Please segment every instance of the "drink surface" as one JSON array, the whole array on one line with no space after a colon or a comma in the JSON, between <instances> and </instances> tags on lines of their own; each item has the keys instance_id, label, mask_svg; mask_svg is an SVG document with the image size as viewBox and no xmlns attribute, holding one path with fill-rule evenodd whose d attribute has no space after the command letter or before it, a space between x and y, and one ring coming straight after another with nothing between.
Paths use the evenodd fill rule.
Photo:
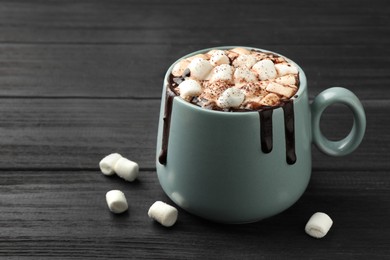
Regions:
<instances>
[{"instance_id":1,"label":"drink surface","mask_svg":"<svg viewBox=\"0 0 390 260\"><path fill-rule=\"evenodd\" d=\"M278 107L287 101L293 98L299 87L299 75L298 68L292 64L284 57L274 54L253 49L237 48L226 50L214 49L202 54L198 54L178 61L173 68L169 80L169 89L176 95L191 103L207 109L226 111L246 111L261 110L265 108Z\"/></svg>"}]
</instances>

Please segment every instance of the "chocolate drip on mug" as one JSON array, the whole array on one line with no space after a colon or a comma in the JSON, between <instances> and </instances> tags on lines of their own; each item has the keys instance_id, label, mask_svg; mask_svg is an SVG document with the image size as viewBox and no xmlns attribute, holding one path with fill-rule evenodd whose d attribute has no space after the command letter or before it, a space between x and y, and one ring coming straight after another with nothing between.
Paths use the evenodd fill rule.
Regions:
<instances>
[{"instance_id":1,"label":"chocolate drip on mug","mask_svg":"<svg viewBox=\"0 0 390 260\"><path fill-rule=\"evenodd\" d=\"M168 144L169 138L170 127L172 110L173 100L176 97L175 94L168 90L166 94L165 107L163 122L162 146L160 154L158 159L160 163L161 164L166 165L167 161Z\"/></svg>"},{"instance_id":2,"label":"chocolate drip on mug","mask_svg":"<svg viewBox=\"0 0 390 260\"><path fill-rule=\"evenodd\" d=\"M269 153L272 151L273 145L273 128L272 119L273 109L268 109L264 110L260 110L259 112L260 118L260 128L261 126L260 132L261 144L261 148L264 153Z\"/></svg>"},{"instance_id":3,"label":"chocolate drip on mug","mask_svg":"<svg viewBox=\"0 0 390 260\"><path fill-rule=\"evenodd\" d=\"M284 114L285 135L286 149L286 160L289 165L293 164L297 161L295 150L295 134L294 111L293 102L294 101L290 100L285 102L282 106L282 107Z\"/></svg>"},{"instance_id":4,"label":"chocolate drip on mug","mask_svg":"<svg viewBox=\"0 0 390 260\"><path fill-rule=\"evenodd\" d=\"M286 159L287 163L291 165L295 163L297 159L295 151L295 130L294 115L293 100L288 100L282 102L279 107L283 109L284 117L285 137L286 155ZM272 108L263 109L258 111L260 119L260 132L261 148L264 153L271 153L273 146L273 126L272 121L273 109L279 108L277 106Z\"/></svg>"}]
</instances>

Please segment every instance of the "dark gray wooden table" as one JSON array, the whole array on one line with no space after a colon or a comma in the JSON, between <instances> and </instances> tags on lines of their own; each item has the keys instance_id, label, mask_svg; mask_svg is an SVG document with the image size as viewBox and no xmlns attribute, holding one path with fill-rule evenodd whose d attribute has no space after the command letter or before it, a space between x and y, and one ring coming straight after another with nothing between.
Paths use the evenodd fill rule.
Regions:
<instances>
[{"instance_id":1,"label":"dark gray wooden table","mask_svg":"<svg viewBox=\"0 0 390 260\"><path fill-rule=\"evenodd\" d=\"M307 1L270 0L258 1L173 1L27 1L1 0L0 5L0 259L107 259L111 258L156 259L390 259L390 254L390 45L390 4L387 0ZM147 215L148 208L156 200L169 201L159 186L155 171L155 144L163 75L170 64L183 55L199 49L223 45L239 45L252 46L279 52L300 64L307 73L311 98L330 86L342 86L350 89L362 100L367 116L366 136L359 148L348 156L336 158L325 156L313 146L313 169L311 182L300 200L283 213L256 223L241 225L226 225L213 223L179 210L179 219L174 227L167 229L150 220ZM139 181L128 183L117 177L107 177L100 173L98 165L101 158L116 151L140 164ZM328 109L322 119L322 130L330 139L340 139L348 133L352 124L351 112L345 107L335 105ZM319 240L306 236L303 226L315 211L324 211L334 219L334 225L326 237ZM129 211L121 215L111 214L106 207L105 194L110 189L123 189L129 203Z\"/></svg>"}]
</instances>

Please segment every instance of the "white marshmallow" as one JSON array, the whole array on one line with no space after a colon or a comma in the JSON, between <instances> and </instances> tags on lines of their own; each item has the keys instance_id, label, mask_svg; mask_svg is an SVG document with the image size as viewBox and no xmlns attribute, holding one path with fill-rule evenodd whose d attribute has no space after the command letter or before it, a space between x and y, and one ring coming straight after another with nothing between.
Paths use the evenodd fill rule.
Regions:
<instances>
[{"instance_id":1,"label":"white marshmallow","mask_svg":"<svg viewBox=\"0 0 390 260\"><path fill-rule=\"evenodd\" d=\"M252 82L256 81L256 76L252 71L247 68L243 67L237 67L234 73L234 77L235 81L240 82Z\"/></svg>"},{"instance_id":2,"label":"white marshmallow","mask_svg":"<svg viewBox=\"0 0 390 260\"><path fill-rule=\"evenodd\" d=\"M196 58L192 60L188 66L188 67L190 70L190 76L199 80L203 80L207 78L208 74L210 73L213 68L209 61L201 58Z\"/></svg>"},{"instance_id":3,"label":"white marshmallow","mask_svg":"<svg viewBox=\"0 0 390 260\"><path fill-rule=\"evenodd\" d=\"M178 216L178 212L176 208L165 203L161 201L157 201L149 208L148 215L149 217L155 220L165 227L169 227L175 224L176 221Z\"/></svg>"},{"instance_id":4,"label":"white marshmallow","mask_svg":"<svg viewBox=\"0 0 390 260\"><path fill-rule=\"evenodd\" d=\"M214 66L218 66L224 64L229 64L230 62L229 58L228 57L225 53L225 52L221 50L217 50L213 52L210 58L210 63Z\"/></svg>"},{"instance_id":5,"label":"white marshmallow","mask_svg":"<svg viewBox=\"0 0 390 260\"><path fill-rule=\"evenodd\" d=\"M115 174L114 167L117 161L123 157L119 154L117 153L113 153L109 155L108 155L102 159L99 163L99 167L100 167L102 173L106 175L111 175Z\"/></svg>"},{"instance_id":6,"label":"white marshmallow","mask_svg":"<svg viewBox=\"0 0 390 260\"><path fill-rule=\"evenodd\" d=\"M270 60L266 59L264 60L262 60L253 65L253 69L258 73L260 80L264 80L276 78L277 74L274 63Z\"/></svg>"},{"instance_id":7,"label":"white marshmallow","mask_svg":"<svg viewBox=\"0 0 390 260\"><path fill-rule=\"evenodd\" d=\"M236 108L240 106L243 102L245 99L245 95L243 91L235 87L232 87L225 90L218 99L217 102L218 106L222 108L229 108L231 107Z\"/></svg>"},{"instance_id":8,"label":"white marshmallow","mask_svg":"<svg viewBox=\"0 0 390 260\"><path fill-rule=\"evenodd\" d=\"M326 214L321 212L318 212L311 216L305 227L305 232L309 235L316 238L321 238L325 236L327 234L331 227L333 223L332 219Z\"/></svg>"},{"instance_id":9,"label":"white marshmallow","mask_svg":"<svg viewBox=\"0 0 390 260\"><path fill-rule=\"evenodd\" d=\"M296 88L287 86L284 86L280 84L272 82L271 82L267 85L266 89L267 91L275 93L289 98L293 96L295 94L296 90Z\"/></svg>"},{"instance_id":10,"label":"white marshmallow","mask_svg":"<svg viewBox=\"0 0 390 260\"><path fill-rule=\"evenodd\" d=\"M230 51L240 54L244 54L246 55L251 53L250 50L244 48L238 47L231 49Z\"/></svg>"},{"instance_id":11,"label":"white marshmallow","mask_svg":"<svg viewBox=\"0 0 390 260\"><path fill-rule=\"evenodd\" d=\"M233 66L235 67L239 67L252 68L252 66L256 63L256 59L253 55L247 54L243 54L239 56L233 61Z\"/></svg>"},{"instance_id":12,"label":"white marshmallow","mask_svg":"<svg viewBox=\"0 0 390 260\"><path fill-rule=\"evenodd\" d=\"M114 167L114 170L118 176L126 180L127 181L134 181L138 176L139 171L139 167L138 164L132 161L122 157L116 163Z\"/></svg>"},{"instance_id":13,"label":"white marshmallow","mask_svg":"<svg viewBox=\"0 0 390 260\"><path fill-rule=\"evenodd\" d=\"M270 93L268 94L264 97L261 99L260 104L267 106L273 106L277 105L280 101L280 99L277 95L273 93Z\"/></svg>"},{"instance_id":14,"label":"white marshmallow","mask_svg":"<svg viewBox=\"0 0 390 260\"><path fill-rule=\"evenodd\" d=\"M290 64L280 63L282 64L275 64L275 68L279 76L283 76L289 74L298 74L298 69L294 66Z\"/></svg>"},{"instance_id":15,"label":"white marshmallow","mask_svg":"<svg viewBox=\"0 0 390 260\"><path fill-rule=\"evenodd\" d=\"M230 65L226 64L222 64L214 68L212 76L210 80L213 81L220 81L218 80L225 81L232 81L233 73L233 69Z\"/></svg>"},{"instance_id":16,"label":"white marshmallow","mask_svg":"<svg viewBox=\"0 0 390 260\"><path fill-rule=\"evenodd\" d=\"M190 63L188 60L182 60L175 64L172 70L172 74L176 77L178 77L182 76L184 72L187 68Z\"/></svg>"},{"instance_id":17,"label":"white marshmallow","mask_svg":"<svg viewBox=\"0 0 390 260\"><path fill-rule=\"evenodd\" d=\"M179 84L180 96L183 98L192 97L200 95L202 93L202 89L201 86L198 81L191 79L186 79L186 80Z\"/></svg>"},{"instance_id":18,"label":"white marshmallow","mask_svg":"<svg viewBox=\"0 0 390 260\"><path fill-rule=\"evenodd\" d=\"M290 74L291 75L287 75L276 78L275 81L276 83L284 85L295 85L297 83L296 80L295 76Z\"/></svg>"},{"instance_id":19,"label":"white marshmallow","mask_svg":"<svg viewBox=\"0 0 390 260\"><path fill-rule=\"evenodd\" d=\"M119 190L112 190L106 193L106 201L110 211L117 214L122 213L128 209L128 206L126 198L123 192Z\"/></svg>"},{"instance_id":20,"label":"white marshmallow","mask_svg":"<svg viewBox=\"0 0 390 260\"><path fill-rule=\"evenodd\" d=\"M209 55L205 54L196 54L196 55L189 57L185 60L188 60L190 62L195 59L201 58L202 59L207 60L209 59Z\"/></svg>"}]
</instances>

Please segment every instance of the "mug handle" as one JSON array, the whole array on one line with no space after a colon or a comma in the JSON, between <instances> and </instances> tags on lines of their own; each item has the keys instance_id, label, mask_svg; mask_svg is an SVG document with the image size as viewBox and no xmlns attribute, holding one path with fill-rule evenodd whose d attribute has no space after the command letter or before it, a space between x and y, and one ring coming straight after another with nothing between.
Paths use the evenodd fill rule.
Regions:
<instances>
[{"instance_id":1,"label":"mug handle","mask_svg":"<svg viewBox=\"0 0 390 260\"><path fill-rule=\"evenodd\" d=\"M312 121L312 128L313 140L318 149L328 155L339 156L347 155L356 149L361 142L365 133L366 121L365 113L362 105L358 98L350 91L344 88L338 87L333 87L323 91L316 97L311 105ZM322 133L320 127L320 121L323 111L329 106L336 103L345 104L352 111L354 120L352 128L349 134L344 139L337 141L332 141L326 138Z\"/></svg>"}]
</instances>

